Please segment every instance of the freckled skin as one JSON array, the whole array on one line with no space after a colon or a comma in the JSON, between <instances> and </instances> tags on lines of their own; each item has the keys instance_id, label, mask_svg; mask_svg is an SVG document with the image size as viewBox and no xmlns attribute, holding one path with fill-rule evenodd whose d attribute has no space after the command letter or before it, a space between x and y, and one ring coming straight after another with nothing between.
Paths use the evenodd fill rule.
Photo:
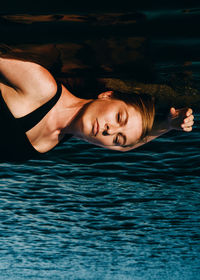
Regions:
<instances>
[{"instance_id":1,"label":"freckled skin","mask_svg":"<svg viewBox=\"0 0 200 280\"><path fill-rule=\"evenodd\" d=\"M120 100L115 100L111 98L101 98L95 100L88 105L82 116L77 120L76 124L76 131L78 131L78 137L91 143L105 148L122 151L127 149L118 145L124 143L124 136L126 139L126 145L128 145L137 142L140 137L142 133L142 119L140 113L136 111L134 107L127 104ZM93 128L97 120L99 126L99 130L96 136L93 133ZM116 145L115 141L117 136L119 137L118 139L119 143Z\"/></svg>"},{"instance_id":2,"label":"freckled skin","mask_svg":"<svg viewBox=\"0 0 200 280\"><path fill-rule=\"evenodd\" d=\"M99 146L113 150L126 151L136 148L144 144L144 142L139 140L142 133L142 118L139 112L132 106L120 100L112 99L112 92L106 92L100 94L96 100L92 100L87 104L86 108L80 116L78 117L73 125L74 136ZM153 127L151 132L146 136L145 142L148 142L169 131L174 129L177 130L182 130L186 132L190 132L194 123L194 116L191 108L176 109L172 107L169 114L166 118L163 123L155 124ZM115 141L118 134L126 136L126 145L132 145L129 147L124 147L121 145L123 139L121 136L118 138L120 143L116 145ZM97 135L94 135L94 128L98 125L94 122L98 122L99 128ZM122 121L118 122L118 113ZM128 115L127 123L123 122Z\"/></svg>"}]
</instances>

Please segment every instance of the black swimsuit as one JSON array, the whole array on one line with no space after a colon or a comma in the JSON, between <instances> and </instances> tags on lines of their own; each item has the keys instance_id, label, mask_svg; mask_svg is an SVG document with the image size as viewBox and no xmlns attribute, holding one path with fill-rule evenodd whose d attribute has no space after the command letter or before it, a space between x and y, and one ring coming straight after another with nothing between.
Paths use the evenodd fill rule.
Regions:
<instances>
[{"instance_id":1,"label":"black swimsuit","mask_svg":"<svg viewBox=\"0 0 200 280\"><path fill-rule=\"evenodd\" d=\"M54 97L49 100L49 101L38 108L32 112L23 117L19 118L15 118L10 111L7 106L0 91L0 128L2 132L0 136L0 160L10 160L19 161L37 157L42 155L42 153L39 153L31 144L26 134L26 132L32 128L43 119L48 112L52 109L59 99L61 95L62 89L61 85L58 82L57 87L57 91ZM67 134L63 141L65 141L72 136Z\"/></svg>"}]
</instances>

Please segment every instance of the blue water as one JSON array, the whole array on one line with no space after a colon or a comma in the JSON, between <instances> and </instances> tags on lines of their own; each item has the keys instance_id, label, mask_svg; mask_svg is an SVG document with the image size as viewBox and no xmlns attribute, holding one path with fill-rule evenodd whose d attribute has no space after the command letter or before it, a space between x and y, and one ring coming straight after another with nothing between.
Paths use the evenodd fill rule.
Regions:
<instances>
[{"instance_id":1,"label":"blue water","mask_svg":"<svg viewBox=\"0 0 200 280\"><path fill-rule=\"evenodd\" d=\"M195 280L200 279L200 162L199 148L200 130L200 116L196 116L196 125L192 133L172 133L156 140L139 149L124 153L109 151L73 139L68 143L53 152L42 161L32 160L22 165L5 163L0 163L0 273L0 279L98 279L132 279L136 280L159 279L180 279Z\"/></svg>"}]
</instances>

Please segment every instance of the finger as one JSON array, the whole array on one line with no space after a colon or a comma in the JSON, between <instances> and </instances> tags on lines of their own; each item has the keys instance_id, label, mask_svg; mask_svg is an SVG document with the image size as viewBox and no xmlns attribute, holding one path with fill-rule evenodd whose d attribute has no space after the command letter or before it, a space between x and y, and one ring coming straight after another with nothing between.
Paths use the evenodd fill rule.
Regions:
<instances>
[{"instance_id":1,"label":"finger","mask_svg":"<svg viewBox=\"0 0 200 280\"><path fill-rule=\"evenodd\" d=\"M175 115L176 113L176 109L173 107L171 107L170 110L171 115Z\"/></svg>"},{"instance_id":2,"label":"finger","mask_svg":"<svg viewBox=\"0 0 200 280\"><path fill-rule=\"evenodd\" d=\"M194 121L191 121L187 123L187 126L193 126L194 125Z\"/></svg>"},{"instance_id":3,"label":"finger","mask_svg":"<svg viewBox=\"0 0 200 280\"><path fill-rule=\"evenodd\" d=\"M186 123L184 123L180 126L183 128L189 127L193 126L194 122L193 120L190 121Z\"/></svg>"},{"instance_id":4,"label":"finger","mask_svg":"<svg viewBox=\"0 0 200 280\"><path fill-rule=\"evenodd\" d=\"M184 123L187 123L194 120L194 116L192 115L190 115L190 116L184 119Z\"/></svg>"},{"instance_id":5,"label":"finger","mask_svg":"<svg viewBox=\"0 0 200 280\"><path fill-rule=\"evenodd\" d=\"M187 127L183 129L185 132L191 132L192 131L192 127Z\"/></svg>"},{"instance_id":6,"label":"finger","mask_svg":"<svg viewBox=\"0 0 200 280\"><path fill-rule=\"evenodd\" d=\"M186 113L186 116L190 116L193 112L194 111L190 108L189 108Z\"/></svg>"}]
</instances>

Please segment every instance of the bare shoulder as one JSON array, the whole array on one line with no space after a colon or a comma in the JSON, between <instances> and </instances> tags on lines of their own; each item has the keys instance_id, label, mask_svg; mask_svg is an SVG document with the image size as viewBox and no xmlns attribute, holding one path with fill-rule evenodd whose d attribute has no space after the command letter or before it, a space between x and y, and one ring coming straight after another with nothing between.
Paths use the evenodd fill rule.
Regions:
<instances>
[{"instance_id":1,"label":"bare shoulder","mask_svg":"<svg viewBox=\"0 0 200 280\"><path fill-rule=\"evenodd\" d=\"M49 71L40 65L33 62L17 60L16 59L12 59L0 58L0 71L1 75L7 82L13 88L20 93L30 96L35 96L42 98L46 98L50 97L56 93L57 87L56 81Z\"/></svg>"},{"instance_id":2,"label":"bare shoulder","mask_svg":"<svg viewBox=\"0 0 200 280\"><path fill-rule=\"evenodd\" d=\"M31 79L32 86L29 88L29 92L31 95L35 95L35 94L39 95L44 98L47 97L47 98L52 96L55 95L55 94L57 90L57 84L54 78L49 71L40 65L38 64L32 63L34 64L30 66L34 68L32 68Z\"/></svg>"}]
</instances>

